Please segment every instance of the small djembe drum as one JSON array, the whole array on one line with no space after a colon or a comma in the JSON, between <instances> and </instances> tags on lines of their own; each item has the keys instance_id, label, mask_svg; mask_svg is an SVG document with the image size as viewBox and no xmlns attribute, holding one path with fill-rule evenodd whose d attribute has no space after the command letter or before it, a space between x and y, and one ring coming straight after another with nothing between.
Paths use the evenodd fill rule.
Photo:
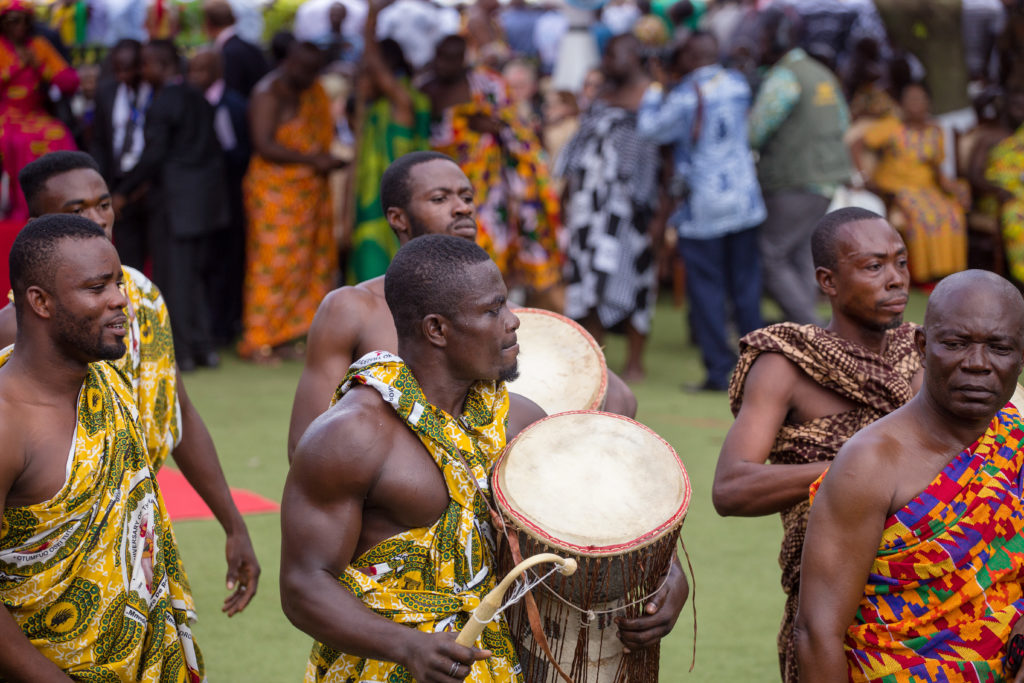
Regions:
<instances>
[{"instance_id":1,"label":"small djembe drum","mask_svg":"<svg viewBox=\"0 0 1024 683\"><path fill-rule=\"evenodd\" d=\"M644 606L663 584L673 558L692 490L685 469L672 447L650 429L628 418L603 412L577 411L550 416L529 426L510 442L494 467L493 492L510 540L499 562L507 568L524 557L544 552L575 558L579 568L573 576L553 575L532 590L536 608L528 600L510 606L507 615L525 676L531 683L564 681L566 676L576 683L657 683L659 647L624 654L615 619L641 617ZM564 677L548 659L545 648L563 671ZM534 635L543 631L545 645Z\"/></svg>"},{"instance_id":2,"label":"small djembe drum","mask_svg":"<svg viewBox=\"0 0 1024 683\"><path fill-rule=\"evenodd\" d=\"M541 309L524 308L513 310L520 321L517 338L520 349L518 360L519 377L508 385L508 390L531 399L550 415L572 410L597 410L603 406L607 384L607 372L604 354L594 338L579 324L561 315Z\"/></svg>"}]
</instances>

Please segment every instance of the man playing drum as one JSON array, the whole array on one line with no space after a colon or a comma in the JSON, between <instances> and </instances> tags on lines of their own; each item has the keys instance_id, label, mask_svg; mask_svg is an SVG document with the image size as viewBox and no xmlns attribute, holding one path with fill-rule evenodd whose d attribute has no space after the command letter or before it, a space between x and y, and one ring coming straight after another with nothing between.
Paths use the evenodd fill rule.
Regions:
<instances>
[{"instance_id":1,"label":"man playing drum","mask_svg":"<svg viewBox=\"0 0 1024 683\"><path fill-rule=\"evenodd\" d=\"M855 435L840 451L814 497L807 532L796 634L802 681L1023 681L1020 665L1024 649L1024 588L1024 507L1022 486L1024 431L1018 406L1009 401L1024 363L1024 298L1010 282L990 272L973 270L952 275L940 282L929 299L923 329L916 330L916 345L924 357L924 389L909 403Z\"/></svg>"},{"instance_id":2,"label":"man playing drum","mask_svg":"<svg viewBox=\"0 0 1024 683\"><path fill-rule=\"evenodd\" d=\"M384 276L349 287L343 287L329 293L320 305L309 332L306 362L295 396L289 433L288 450L290 458L305 429L327 407L331 394L352 363L370 351L379 350L397 351L397 338L393 321L384 299ZM424 234L447 234L475 241L477 234L473 188L466 176L451 158L436 152L413 152L399 158L386 170L381 183L381 198L386 219L402 244ZM616 374L608 371L608 389L605 410L633 417L636 413L636 399L632 392Z\"/></svg>"},{"instance_id":3,"label":"man playing drum","mask_svg":"<svg viewBox=\"0 0 1024 683\"><path fill-rule=\"evenodd\" d=\"M777 641L783 681L798 680L792 630L797 607L800 562L809 504L808 486L823 472L843 444L860 429L907 402L921 386L921 359L913 343L914 324L901 322L909 287L906 248L900 236L880 215L854 207L829 213L819 223L811 239L818 285L831 301L832 319L826 328L788 323L773 325L746 335L740 342L741 355L728 392L736 419L723 443L713 485L713 502L720 515L756 516L781 513L784 531L780 560L783 587L788 597Z\"/></svg>"},{"instance_id":4,"label":"man playing drum","mask_svg":"<svg viewBox=\"0 0 1024 683\"><path fill-rule=\"evenodd\" d=\"M336 394L336 404L311 425L296 449L282 500L282 604L291 622L317 640L307 668L306 681L389 680L446 681L522 681L515 651L504 618L491 622L472 648L458 646L453 631L465 625L467 614L495 584L488 474L508 438L544 414L535 404L507 392L504 382L516 375L518 320L506 305L507 290L497 267L473 242L435 234L411 241L398 252L385 277L385 298L395 322L400 358L385 352L370 353L352 366ZM620 636L627 648L641 648L658 641L672 626L689 590L676 560L665 589L653 599L644 618L620 622Z\"/></svg>"}]
</instances>

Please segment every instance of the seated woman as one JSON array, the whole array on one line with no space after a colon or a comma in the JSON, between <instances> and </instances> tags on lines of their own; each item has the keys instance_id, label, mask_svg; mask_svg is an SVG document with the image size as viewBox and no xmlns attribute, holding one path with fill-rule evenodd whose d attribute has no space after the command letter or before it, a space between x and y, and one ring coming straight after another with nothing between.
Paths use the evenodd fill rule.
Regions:
<instances>
[{"instance_id":1,"label":"seated woman","mask_svg":"<svg viewBox=\"0 0 1024 683\"><path fill-rule=\"evenodd\" d=\"M930 99L924 84L911 83L903 87L898 98L902 114L886 116L870 127L852 146L855 163L861 158L864 146L872 150L878 155L878 164L870 174L861 169L869 189L885 199L890 211L897 210L906 218L901 229L908 248L910 273L913 282L926 283L967 268L967 241L964 209L969 203L969 194L965 186L943 175L940 166L945 154L942 131L930 118Z\"/></svg>"},{"instance_id":2,"label":"seated woman","mask_svg":"<svg viewBox=\"0 0 1024 683\"><path fill-rule=\"evenodd\" d=\"M993 190L993 195L1000 205L994 209L999 215L1010 277L1018 285L1024 282L1024 92L1016 91L1007 94L1004 121L1010 135L992 146L985 160L983 182Z\"/></svg>"}]
</instances>

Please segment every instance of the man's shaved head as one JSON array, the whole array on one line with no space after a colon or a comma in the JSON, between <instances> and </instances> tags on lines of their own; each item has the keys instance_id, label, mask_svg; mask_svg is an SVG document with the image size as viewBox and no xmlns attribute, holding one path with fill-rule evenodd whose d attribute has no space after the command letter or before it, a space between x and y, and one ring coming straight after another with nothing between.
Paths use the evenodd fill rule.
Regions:
<instances>
[{"instance_id":1,"label":"man's shaved head","mask_svg":"<svg viewBox=\"0 0 1024 683\"><path fill-rule=\"evenodd\" d=\"M926 330L934 328L936 324L949 315L956 315L958 311L971 306L972 300L982 299L998 304L1001 318L1007 322L1015 324L1016 335L1024 347L1024 297L1014 285L1004 278L991 272L982 270L967 270L946 277L938 283L929 298L926 309L924 323Z\"/></svg>"}]
</instances>

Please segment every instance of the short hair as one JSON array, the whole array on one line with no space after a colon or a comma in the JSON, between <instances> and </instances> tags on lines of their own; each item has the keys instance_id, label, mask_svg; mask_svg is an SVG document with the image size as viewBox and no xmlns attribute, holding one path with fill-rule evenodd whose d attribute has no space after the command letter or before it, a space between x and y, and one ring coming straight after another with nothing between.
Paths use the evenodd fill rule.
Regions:
<instances>
[{"instance_id":1,"label":"short hair","mask_svg":"<svg viewBox=\"0 0 1024 683\"><path fill-rule=\"evenodd\" d=\"M180 69L181 65L180 56L178 49L173 41L166 39L152 39L143 47L155 51L159 58L165 65L172 66L176 69Z\"/></svg>"},{"instance_id":2,"label":"short hair","mask_svg":"<svg viewBox=\"0 0 1024 683\"><path fill-rule=\"evenodd\" d=\"M282 62L286 57L292 43L297 40L293 33L282 30L274 33L270 42L270 52L273 59L276 63Z\"/></svg>"},{"instance_id":3,"label":"short hair","mask_svg":"<svg viewBox=\"0 0 1024 683\"><path fill-rule=\"evenodd\" d=\"M17 321L21 320L25 293L29 287L38 286L48 291L52 291L55 274L59 263L56 258L56 252L60 242L67 239L82 240L96 238L107 239L103 229L91 220L72 214L50 214L30 221L16 236L9 254L9 270Z\"/></svg>"},{"instance_id":4,"label":"short hair","mask_svg":"<svg viewBox=\"0 0 1024 683\"><path fill-rule=\"evenodd\" d=\"M19 184L26 199L31 216L36 217L40 216L45 212L39 204L43 192L49 180L54 177L74 170L87 169L100 173L99 167L94 158L85 152L77 151L57 151L46 154L29 163L22 168L18 175Z\"/></svg>"},{"instance_id":5,"label":"short hair","mask_svg":"<svg viewBox=\"0 0 1024 683\"><path fill-rule=\"evenodd\" d=\"M207 0L203 5L203 12L206 23L213 28L226 28L232 25L236 22L235 16L230 4L224 0Z\"/></svg>"},{"instance_id":6,"label":"short hair","mask_svg":"<svg viewBox=\"0 0 1024 683\"><path fill-rule=\"evenodd\" d=\"M385 274L385 298L392 315L399 339L415 338L419 333L421 321L429 314L440 314L449 319L455 319L459 304L465 297L465 274L468 267L490 260L487 252L469 240L449 235L424 235L410 241L399 249Z\"/></svg>"},{"instance_id":7,"label":"short hair","mask_svg":"<svg viewBox=\"0 0 1024 683\"><path fill-rule=\"evenodd\" d=\"M811 249L814 266L834 270L838 264L837 253L837 237L840 228L851 223L868 220L886 220L882 216L872 211L858 207L847 207L830 212L820 219L815 228L811 238Z\"/></svg>"},{"instance_id":8,"label":"short hair","mask_svg":"<svg viewBox=\"0 0 1024 683\"><path fill-rule=\"evenodd\" d=\"M131 51L133 58L137 63L140 57L142 47L142 43L136 39L128 38L124 38L117 41L114 46L110 49L109 54L110 56L123 51Z\"/></svg>"},{"instance_id":9,"label":"short hair","mask_svg":"<svg viewBox=\"0 0 1024 683\"><path fill-rule=\"evenodd\" d=\"M452 158L440 152L428 151L417 151L403 155L390 164L382 175L380 186L380 198L382 210L385 214L389 208L396 207L405 210L408 206L411 199L411 185L409 181L409 177L413 168L427 162L437 160L444 160L456 163Z\"/></svg>"}]
</instances>

